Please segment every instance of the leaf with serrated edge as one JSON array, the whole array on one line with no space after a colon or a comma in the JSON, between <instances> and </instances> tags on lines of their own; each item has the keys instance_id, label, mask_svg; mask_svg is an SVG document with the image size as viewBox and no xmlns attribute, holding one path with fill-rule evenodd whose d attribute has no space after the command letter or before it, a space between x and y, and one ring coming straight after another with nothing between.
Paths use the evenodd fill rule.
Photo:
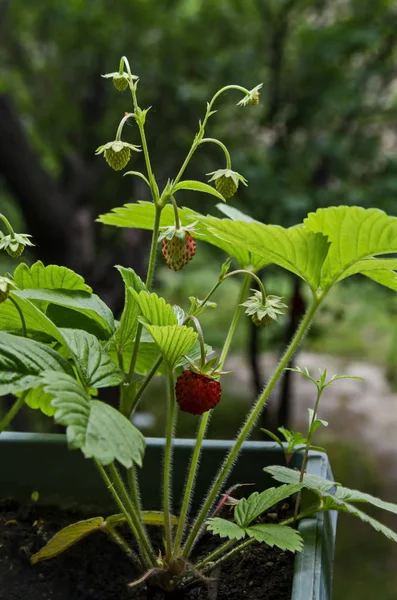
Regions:
<instances>
[{"instance_id":1,"label":"leaf with serrated edge","mask_svg":"<svg viewBox=\"0 0 397 600\"><path fill-rule=\"evenodd\" d=\"M329 243L324 235L313 232L302 224L287 229L274 225L267 225L257 222L249 223L224 219L219 221L209 227L210 232L231 244L243 244L246 249L263 258L268 263L273 263L295 274L307 282L313 291L317 291L321 280L322 266L328 251Z\"/></svg>"},{"instance_id":2,"label":"leaf with serrated edge","mask_svg":"<svg viewBox=\"0 0 397 600\"><path fill-rule=\"evenodd\" d=\"M51 371L55 371L60 374L65 373L73 374L71 367L65 359L53 349L45 345L28 338L24 338L3 332L0 332L0 396L11 393L21 392L40 385L42 372L47 370Z\"/></svg>"},{"instance_id":3,"label":"leaf with serrated edge","mask_svg":"<svg viewBox=\"0 0 397 600\"><path fill-rule=\"evenodd\" d=\"M318 210L314 213L310 213L304 222L312 231L321 233L329 238L331 245L327 258L324 263L322 277L322 286L327 289L335 282L355 273L363 271L369 273L369 268L376 267L381 263L372 263L372 267L367 268L371 261L375 256L397 252L397 219L388 215L379 209L365 209L355 206L339 206Z\"/></svg>"},{"instance_id":4,"label":"leaf with serrated edge","mask_svg":"<svg viewBox=\"0 0 397 600\"><path fill-rule=\"evenodd\" d=\"M301 551L303 547L303 539L299 532L291 527L277 524L256 524L245 529L248 536L260 542L263 542L272 547L276 546L282 550L287 550L292 552Z\"/></svg>"},{"instance_id":5,"label":"leaf with serrated edge","mask_svg":"<svg viewBox=\"0 0 397 600\"><path fill-rule=\"evenodd\" d=\"M45 372L43 376L45 392L54 395L52 405L56 410L54 417L55 421L65 426L69 446L74 449L81 449L86 458L95 458L100 464L107 465L117 460L128 469L134 464L141 466L146 443L144 438L137 428L125 417L114 408L98 400L92 400L83 387L73 377L60 373Z\"/></svg>"},{"instance_id":6,"label":"leaf with serrated edge","mask_svg":"<svg viewBox=\"0 0 397 600\"><path fill-rule=\"evenodd\" d=\"M289 483L287 484L299 483L300 476L300 472L294 469L277 465L266 467L263 470L273 476L273 478L282 483ZM316 492L325 493L335 486L339 486L340 484L318 476L305 474L303 480L303 486Z\"/></svg>"},{"instance_id":7,"label":"leaf with serrated edge","mask_svg":"<svg viewBox=\"0 0 397 600\"><path fill-rule=\"evenodd\" d=\"M372 505L392 513L397 514L397 504L385 501L366 493L341 486L336 489L335 493L335 497L341 500L351 503L359 502L360 503L368 503Z\"/></svg>"},{"instance_id":8,"label":"leaf with serrated edge","mask_svg":"<svg viewBox=\"0 0 397 600\"><path fill-rule=\"evenodd\" d=\"M271 261L253 252L247 251L243 242L239 244L234 240L228 241L223 240L220 236L211 232L210 228L215 228L224 221L228 220L203 215L185 207L177 209L182 227L196 222L194 237L217 247L221 249L234 258L241 266L246 268L249 266L254 272L267 265ZM155 208L152 202L139 201L135 203L131 203L112 209L112 212L99 216L97 220L102 223L113 226L153 230L155 218ZM166 205L162 211L160 223L161 227L173 226L175 222L174 210L171 205Z\"/></svg>"},{"instance_id":9,"label":"leaf with serrated edge","mask_svg":"<svg viewBox=\"0 0 397 600\"><path fill-rule=\"evenodd\" d=\"M131 293L139 307L141 315L152 325L160 326L167 325L175 325L178 323L177 318L172 306L166 302L164 298L154 293L148 293L143 291L138 294L138 293L131 289Z\"/></svg>"},{"instance_id":10,"label":"leaf with serrated edge","mask_svg":"<svg viewBox=\"0 0 397 600\"><path fill-rule=\"evenodd\" d=\"M63 266L53 265L49 265L45 266L40 260L29 267L24 263L19 264L15 269L13 277L18 288L23 289L57 289L78 290L92 293L92 288L86 284L82 276Z\"/></svg>"},{"instance_id":11,"label":"leaf with serrated edge","mask_svg":"<svg viewBox=\"0 0 397 600\"><path fill-rule=\"evenodd\" d=\"M260 515L279 502L287 498L301 490L304 484L297 483L297 484L284 485L277 487L270 488L261 493L255 492L247 498L242 498L235 508L234 513L235 519L237 524L242 527L246 527Z\"/></svg>"},{"instance_id":12,"label":"leaf with serrated edge","mask_svg":"<svg viewBox=\"0 0 397 600\"><path fill-rule=\"evenodd\" d=\"M218 517L214 517L207 520L206 523L207 529L213 533L214 535L218 535L223 538L226 537L230 539L240 540L244 538L246 534L244 529L235 523Z\"/></svg>"},{"instance_id":13,"label":"leaf with serrated edge","mask_svg":"<svg viewBox=\"0 0 397 600\"><path fill-rule=\"evenodd\" d=\"M55 411L54 407L52 407L51 403L54 397L50 394L45 393L42 386L34 389L29 390L25 397L25 401L26 405L33 409L38 409L47 416L51 417L54 415Z\"/></svg>"},{"instance_id":14,"label":"leaf with serrated edge","mask_svg":"<svg viewBox=\"0 0 397 600\"><path fill-rule=\"evenodd\" d=\"M87 520L83 520L72 524L64 528L55 534L41 550L31 556L31 563L34 564L42 560L48 560L60 554L85 537L103 527L104 520L103 517L95 517Z\"/></svg>"},{"instance_id":15,"label":"leaf with serrated edge","mask_svg":"<svg viewBox=\"0 0 397 600\"><path fill-rule=\"evenodd\" d=\"M375 519L371 517L359 509L354 505L339 499L334 496L327 496L325 499L324 505L322 510L337 510L351 514L359 518L364 522L369 524L377 531L381 533L391 540L397 543L397 533L392 530Z\"/></svg>"},{"instance_id":16,"label":"leaf with serrated edge","mask_svg":"<svg viewBox=\"0 0 397 600\"><path fill-rule=\"evenodd\" d=\"M256 222L256 220L239 210L227 204L225 205L221 204L217 204L216 207L218 210L234 221Z\"/></svg>"},{"instance_id":17,"label":"leaf with serrated edge","mask_svg":"<svg viewBox=\"0 0 397 600\"><path fill-rule=\"evenodd\" d=\"M84 379L85 387L94 388L109 387L118 385L123 381L124 375L106 352L97 338L93 335L81 330L67 329L62 329L61 331L73 357Z\"/></svg>"},{"instance_id":18,"label":"leaf with serrated edge","mask_svg":"<svg viewBox=\"0 0 397 600\"><path fill-rule=\"evenodd\" d=\"M127 268L120 266L116 266L122 277L125 287L125 295L124 306L120 321L113 337L109 343L114 343L119 350L123 352L125 346L133 341L136 333L138 323L137 318L140 314L138 305L131 295L131 288L137 292L148 291L145 284L132 268Z\"/></svg>"},{"instance_id":19,"label":"leaf with serrated edge","mask_svg":"<svg viewBox=\"0 0 397 600\"><path fill-rule=\"evenodd\" d=\"M190 327L176 325L170 326L152 326L144 324L145 329L149 332L155 342L158 346L160 351L170 368L173 368L183 356L187 354L192 348L196 342L198 337L197 333Z\"/></svg>"}]
</instances>

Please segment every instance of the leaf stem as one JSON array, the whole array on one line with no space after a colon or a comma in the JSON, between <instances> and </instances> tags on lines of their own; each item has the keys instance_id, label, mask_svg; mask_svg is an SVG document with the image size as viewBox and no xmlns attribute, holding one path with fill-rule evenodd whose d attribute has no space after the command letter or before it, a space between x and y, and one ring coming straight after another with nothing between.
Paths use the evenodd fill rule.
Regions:
<instances>
[{"instance_id":1,"label":"leaf stem","mask_svg":"<svg viewBox=\"0 0 397 600\"><path fill-rule=\"evenodd\" d=\"M211 411L208 411L202 416L196 438L196 441L190 465L184 493L180 515L175 540L175 553L179 556L187 516L192 494L193 494L195 481L201 452L202 443L204 439L211 414ZM221 354L218 368L222 368L227 357L237 325L242 309L241 304L244 300L248 291L251 279L250 275L246 274L237 303L235 310ZM204 299L207 301L211 293Z\"/></svg>"},{"instance_id":2,"label":"leaf stem","mask_svg":"<svg viewBox=\"0 0 397 600\"><path fill-rule=\"evenodd\" d=\"M125 553L129 557L133 563L139 570L142 568L142 564L138 556L130 546L126 542L116 529L116 527L112 527L106 524L104 528L106 532L109 536Z\"/></svg>"},{"instance_id":3,"label":"leaf stem","mask_svg":"<svg viewBox=\"0 0 397 600\"><path fill-rule=\"evenodd\" d=\"M124 513L129 524L132 523L136 532L137 540L140 544L146 557L146 562L151 566L156 565L156 557L152 548L146 532L139 518L136 514L137 510L130 498L126 489L123 481L114 463L111 463L108 468L110 476L113 481L124 508L123 513Z\"/></svg>"},{"instance_id":4,"label":"leaf stem","mask_svg":"<svg viewBox=\"0 0 397 600\"><path fill-rule=\"evenodd\" d=\"M230 154L227 148L221 141L214 138L204 138L200 140L200 145L206 143L213 143L219 146L223 151L225 155L226 161L226 167L227 169L231 169L231 159Z\"/></svg>"},{"instance_id":5,"label":"leaf stem","mask_svg":"<svg viewBox=\"0 0 397 600\"><path fill-rule=\"evenodd\" d=\"M15 238L15 232L10 223L8 219L1 213L0 214L0 220L3 221L3 222L7 229L11 237L11 238Z\"/></svg>"},{"instance_id":6,"label":"leaf stem","mask_svg":"<svg viewBox=\"0 0 397 600\"><path fill-rule=\"evenodd\" d=\"M182 554L184 558L188 557L193 545L200 534L201 528L205 519L223 484L227 478L238 455L242 445L251 432L265 404L278 380L282 374L306 333L320 304L321 299L314 298L298 328L289 346L283 356L273 375L255 403L245 423L239 433L234 444L229 453L214 482L209 492L206 500L196 519L193 527L184 547Z\"/></svg>"},{"instance_id":7,"label":"leaf stem","mask_svg":"<svg viewBox=\"0 0 397 600\"><path fill-rule=\"evenodd\" d=\"M6 429L14 417L19 411L23 406L25 402L25 399L28 393L28 390L23 392L19 398L15 401L13 405L0 422L0 434Z\"/></svg>"},{"instance_id":8,"label":"leaf stem","mask_svg":"<svg viewBox=\"0 0 397 600\"><path fill-rule=\"evenodd\" d=\"M27 333L26 322L22 311L17 303L12 296L12 292L9 296L9 300L12 302L18 313L21 321L22 329L22 333L24 337L27 337Z\"/></svg>"},{"instance_id":9,"label":"leaf stem","mask_svg":"<svg viewBox=\"0 0 397 600\"><path fill-rule=\"evenodd\" d=\"M174 376L173 370L170 369L168 377L169 390L168 393L168 411L166 429L166 438L163 471L163 496L164 518L165 545L166 547L166 559L170 559L172 555L171 510L172 478L172 443L175 425L176 411Z\"/></svg>"},{"instance_id":10,"label":"leaf stem","mask_svg":"<svg viewBox=\"0 0 397 600\"><path fill-rule=\"evenodd\" d=\"M244 269L239 269L237 270L236 270L226 274L224 278L225 279L231 276L233 276L237 274L244 273L251 275L251 276L257 283L262 295L263 303L265 305L267 296L263 283L259 277L254 273L248 270Z\"/></svg>"}]
</instances>

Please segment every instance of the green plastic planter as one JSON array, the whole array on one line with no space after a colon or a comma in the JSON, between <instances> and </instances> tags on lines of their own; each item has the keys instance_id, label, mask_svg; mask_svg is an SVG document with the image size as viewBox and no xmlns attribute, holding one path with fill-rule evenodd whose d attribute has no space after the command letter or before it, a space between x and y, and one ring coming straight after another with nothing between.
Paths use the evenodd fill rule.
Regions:
<instances>
[{"instance_id":1,"label":"green plastic planter","mask_svg":"<svg viewBox=\"0 0 397 600\"><path fill-rule=\"evenodd\" d=\"M0 437L0 498L13 497L22 502L29 500L33 491L39 491L39 502L46 504L58 504L64 506L82 505L105 511L114 511L112 500L91 461L85 459L79 451L68 451L64 435L53 434L3 433ZM291 600L332 600L332 568L336 523L336 513L327 512L301 522L300 529L305 541L304 551L296 555L292 595ZM260 492L272 482L263 471L263 467L275 464L283 464L283 454L277 444L265 442L246 442L243 447L228 483L254 483ZM142 498L145 509L158 509L161 504L161 483L158 475L162 464L163 440L158 438L148 438L143 471L141 471L141 486ZM206 440L204 446L196 488L198 502L220 466L232 442ZM186 472L194 440L178 439L174 445L174 498L181 497ZM312 474L333 479L327 455L311 451L307 471Z\"/></svg>"}]
</instances>

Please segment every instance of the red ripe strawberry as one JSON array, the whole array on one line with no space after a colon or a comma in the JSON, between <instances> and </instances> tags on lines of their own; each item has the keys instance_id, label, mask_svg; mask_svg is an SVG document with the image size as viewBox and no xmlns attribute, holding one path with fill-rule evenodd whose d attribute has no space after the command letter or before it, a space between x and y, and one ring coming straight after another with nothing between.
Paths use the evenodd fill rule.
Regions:
<instances>
[{"instance_id":1,"label":"red ripe strawberry","mask_svg":"<svg viewBox=\"0 0 397 600\"><path fill-rule=\"evenodd\" d=\"M165 261L169 268L175 271L179 271L180 270L191 261L195 254L196 250L196 242L188 231L179 230L170 240L164 237L162 241L162 254Z\"/></svg>"},{"instance_id":2,"label":"red ripe strawberry","mask_svg":"<svg viewBox=\"0 0 397 600\"><path fill-rule=\"evenodd\" d=\"M220 383L212 378L200 373L197 373L191 370L184 370L181 375L177 378L175 390L176 390L176 399L181 410L196 415L200 415L216 406L220 400L221 396L221 387Z\"/></svg>"}]
</instances>

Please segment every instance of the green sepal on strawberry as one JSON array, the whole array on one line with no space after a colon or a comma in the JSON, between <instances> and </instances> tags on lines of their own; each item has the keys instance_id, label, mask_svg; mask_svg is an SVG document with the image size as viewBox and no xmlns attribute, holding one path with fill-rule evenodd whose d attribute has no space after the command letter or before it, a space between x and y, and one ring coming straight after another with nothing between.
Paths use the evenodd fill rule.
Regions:
<instances>
[{"instance_id":1,"label":"green sepal on strawberry","mask_svg":"<svg viewBox=\"0 0 397 600\"><path fill-rule=\"evenodd\" d=\"M141 151L140 147L120 140L115 140L99 147L96 151L96 155L104 154L104 158L111 168L117 171L122 170L129 162L131 155L131 151L137 152Z\"/></svg>"},{"instance_id":2,"label":"green sepal on strawberry","mask_svg":"<svg viewBox=\"0 0 397 600\"><path fill-rule=\"evenodd\" d=\"M277 321L279 315L283 315L288 306L281 302L282 298L274 295L267 295L264 303L262 292L258 290L253 290L253 295L240 305L246 307L245 313L249 316L251 316L252 321L256 326L261 327L267 326L267 325Z\"/></svg>"},{"instance_id":3,"label":"green sepal on strawberry","mask_svg":"<svg viewBox=\"0 0 397 600\"><path fill-rule=\"evenodd\" d=\"M3 235L0 231L0 251L5 250L10 257L16 258L22 255L24 251L26 246L34 246L34 245L29 238L32 237L28 234L22 234L16 233L13 235Z\"/></svg>"},{"instance_id":4,"label":"green sepal on strawberry","mask_svg":"<svg viewBox=\"0 0 397 600\"><path fill-rule=\"evenodd\" d=\"M221 169L207 174L212 176L209 182L214 182L216 190L226 199L232 197L236 192L238 188L240 181L243 185L247 186L247 180L243 176L236 172L229 169Z\"/></svg>"},{"instance_id":5,"label":"green sepal on strawberry","mask_svg":"<svg viewBox=\"0 0 397 600\"><path fill-rule=\"evenodd\" d=\"M174 271L179 271L192 260L196 252L196 243L190 232L194 229L192 225L191 226L181 227L177 229L176 227L169 227L160 234L159 239L162 243L162 256L168 267Z\"/></svg>"}]
</instances>

